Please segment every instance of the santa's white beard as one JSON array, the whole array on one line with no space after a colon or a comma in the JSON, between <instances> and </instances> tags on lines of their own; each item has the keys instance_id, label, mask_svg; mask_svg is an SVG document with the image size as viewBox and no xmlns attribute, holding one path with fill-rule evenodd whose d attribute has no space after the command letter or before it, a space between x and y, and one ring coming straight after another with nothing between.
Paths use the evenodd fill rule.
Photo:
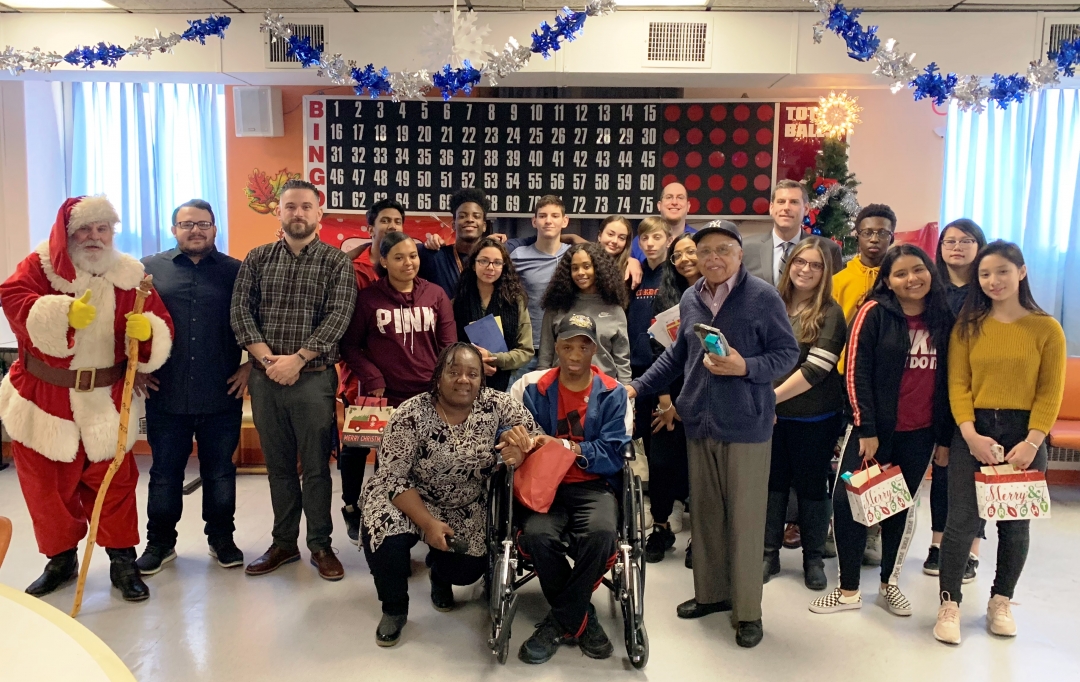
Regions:
<instances>
[{"instance_id":1,"label":"santa's white beard","mask_svg":"<svg viewBox=\"0 0 1080 682\"><path fill-rule=\"evenodd\" d=\"M68 251L76 270L86 271L94 275L102 275L109 271L118 258L118 254L112 246L97 240L88 240L80 244L72 242L68 245ZM88 251L87 246L96 246L101 247L102 251Z\"/></svg>"}]
</instances>

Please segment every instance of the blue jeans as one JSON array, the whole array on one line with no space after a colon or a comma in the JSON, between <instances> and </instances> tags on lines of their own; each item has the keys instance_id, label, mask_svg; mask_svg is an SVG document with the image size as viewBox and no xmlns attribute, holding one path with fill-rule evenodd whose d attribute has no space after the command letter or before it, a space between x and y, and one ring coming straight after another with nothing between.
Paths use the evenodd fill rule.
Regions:
<instances>
[{"instance_id":1,"label":"blue jeans","mask_svg":"<svg viewBox=\"0 0 1080 682\"><path fill-rule=\"evenodd\" d=\"M205 532L211 545L224 540L231 540L234 531L235 487L236 468L231 459L239 443L242 415L239 403L235 410L204 415L183 415L164 413L153 408L151 400L147 410L147 435L153 459L148 490L147 518L147 544L170 549L175 546L177 538L176 526L183 512L183 488L186 464L192 452L192 438L198 443L198 454L203 493L202 517L205 523Z\"/></svg>"}]
</instances>

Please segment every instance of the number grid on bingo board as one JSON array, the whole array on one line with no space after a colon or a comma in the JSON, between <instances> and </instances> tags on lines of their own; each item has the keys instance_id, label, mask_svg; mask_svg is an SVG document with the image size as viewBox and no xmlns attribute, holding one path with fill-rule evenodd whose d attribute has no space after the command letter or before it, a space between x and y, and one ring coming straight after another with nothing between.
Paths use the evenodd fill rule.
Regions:
<instances>
[{"instance_id":1,"label":"number grid on bingo board","mask_svg":"<svg viewBox=\"0 0 1080 682\"><path fill-rule=\"evenodd\" d=\"M654 214L662 186L677 180L687 186L691 218L766 216L774 174L776 127L775 103L749 102L514 100L465 99L448 102L437 100L398 102L352 97L312 96L305 98L305 176L325 191L325 209L333 213L363 213L378 200L392 197L414 213L448 213L450 195L461 187L478 186L488 194L492 216L530 217L541 195L560 195L573 218L600 218L616 213L636 218Z\"/></svg>"}]
</instances>

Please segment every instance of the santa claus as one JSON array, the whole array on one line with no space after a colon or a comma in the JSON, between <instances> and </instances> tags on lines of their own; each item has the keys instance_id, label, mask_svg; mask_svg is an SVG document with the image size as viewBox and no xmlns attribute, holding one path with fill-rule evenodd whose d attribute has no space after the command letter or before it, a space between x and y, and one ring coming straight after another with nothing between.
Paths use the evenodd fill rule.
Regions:
<instances>
[{"instance_id":1,"label":"santa claus","mask_svg":"<svg viewBox=\"0 0 1080 682\"><path fill-rule=\"evenodd\" d=\"M87 529L98 488L117 450L120 405L126 365L126 336L139 340L139 372L150 373L164 365L172 345L172 322L159 296L150 294L142 314L133 314L137 288L144 274L142 263L113 249L113 231L120 217L104 196L69 198L59 210L50 238L20 263L13 275L0 286L0 302L18 342L19 357L0 385L0 418L13 440L14 459L40 551L49 558L44 572L25 592L38 597L57 590L77 576L77 548ZM111 483L102 509L97 541L110 555L110 579L126 601L142 601L150 596L135 564L139 538L135 489L139 472L133 456L127 456ZM145 408L143 397L132 399L127 449L133 446Z\"/></svg>"}]
</instances>

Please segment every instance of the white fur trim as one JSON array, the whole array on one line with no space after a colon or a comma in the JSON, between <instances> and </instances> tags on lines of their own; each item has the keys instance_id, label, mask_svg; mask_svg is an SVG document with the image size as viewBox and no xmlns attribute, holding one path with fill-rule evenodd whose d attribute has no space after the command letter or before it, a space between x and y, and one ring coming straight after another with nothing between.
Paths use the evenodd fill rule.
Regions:
<instances>
[{"instance_id":1,"label":"white fur trim","mask_svg":"<svg viewBox=\"0 0 1080 682\"><path fill-rule=\"evenodd\" d=\"M67 227L67 234L73 234L79 227L100 222L107 222L113 226L120 222L120 218L115 208L104 194L85 197L72 207L70 218Z\"/></svg>"},{"instance_id":2,"label":"white fur trim","mask_svg":"<svg viewBox=\"0 0 1080 682\"><path fill-rule=\"evenodd\" d=\"M139 285L145 273L144 267L140 261L124 253L118 253L116 262L103 276L98 277L86 272L76 269L76 277L74 281L69 281L56 274L51 261L48 242L43 242L35 250L40 259L43 270L51 286L56 290L73 295L81 296L89 286L92 279L103 279L121 290L128 290L133 289Z\"/></svg>"},{"instance_id":3,"label":"white fur trim","mask_svg":"<svg viewBox=\"0 0 1080 682\"><path fill-rule=\"evenodd\" d=\"M74 348L68 346L67 332L69 328L68 313L74 298L64 295L43 295L33 304L26 319L26 327L31 341L36 348L47 355L58 358L69 357L74 353Z\"/></svg>"},{"instance_id":4,"label":"white fur trim","mask_svg":"<svg viewBox=\"0 0 1080 682\"><path fill-rule=\"evenodd\" d=\"M12 384L9 377L5 377L0 384L0 417L12 439L30 448L51 460L66 463L73 462L77 454L79 443L79 430L75 423L47 413L32 402L22 397Z\"/></svg>"},{"instance_id":5,"label":"white fur trim","mask_svg":"<svg viewBox=\"0 0 1080 682\"><path fill-rule=\"evenodd\" d=\"M148 319L151 326L152 334L150 340L150 355L147 363L138 363L138 371L145 373L152 373L163 366L171 353L172 341L170 331L166 322L152 312L143 312L144 316Z\"/></svg>"}]
</instances>

